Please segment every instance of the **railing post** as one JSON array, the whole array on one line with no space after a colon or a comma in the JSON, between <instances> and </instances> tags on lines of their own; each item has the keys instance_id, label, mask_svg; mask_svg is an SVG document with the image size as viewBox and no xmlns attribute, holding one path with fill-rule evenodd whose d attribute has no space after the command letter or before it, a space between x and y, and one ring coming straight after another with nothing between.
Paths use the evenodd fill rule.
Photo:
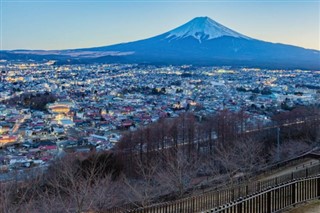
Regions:
<instances>
[{"instance_id":1,"label":"railing post","mask_svg":"<svg viewBox=\"0 0 320 213\"><path fill-rule=\"evenodd\" d=\"M267 213L271 213L271 191L270 191L268 192L267 193Z\"/></svg>"},{"instance_id":2,"label":"railing post","mask_svg":"<svg viewBox=\"0 0 320 213\"><path fill-rule=\"evenodd\" d=\"M317 196L320 200L320 177L318 177L317 180Z\"/></svg>"},{"instance_id":3,"label":"railing post","mask_svg":"<svg viewBox=\"0 0 320 213\"><path fill-rule=\"evenodd\" d=\"M240 201L237 206L237 213L242 213L242 198L240 198L240 200L238 201Z\"/></svg>"},{"instance_id":4,"label":"railing post","mask_svg":"<svg viewBox=\"0 0 320 213\"><path fill-rule=\"evenodd\" d=\"M292 186L291 191L291 203L293 206L296 202L296 184L295 182Z\"/></svg>"},{"instance_id":5,"label":"railing post","mask_svg":"<svg viewBox=\"0 0 320 213\"><path fill-rule=\"evenodd\" d=\"M195 212L196 212L195 207L195 199L196 198L192 197L192 211Z\"/></svg>"},{"instance_id":6,"label":"railing post","mask_svg":"<svg viewBox=\"0 0 320 213\"><path fill-rule=\"evenodd\" d=\"M232 188L232 196L231 201L234 201L235 197L235 188Z\"/></svg>"}]
</instances>

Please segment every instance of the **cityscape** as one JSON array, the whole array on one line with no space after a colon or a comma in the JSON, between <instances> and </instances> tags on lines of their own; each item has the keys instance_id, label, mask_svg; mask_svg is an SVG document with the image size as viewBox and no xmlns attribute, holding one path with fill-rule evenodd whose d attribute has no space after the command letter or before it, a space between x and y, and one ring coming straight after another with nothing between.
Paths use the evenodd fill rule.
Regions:
<instances>
[{"instance_id":1,"label":"cityscape","mask_svg":"<svg viewBox=\"0 0 320 213\"><path fill-rule=\"evenodd\" d=\"M271 117L276 113L282 110L287 110L295 106L318 105L320 100L320 72L303 70L271 70L255 68L233 69L229 67L157 66L143 66L135 64L64 65L58 66L49 61L45 63L25 62L15 63L3 61L1 67L1 145L6 147L2 152L2 170L15 168L45 165L64 150L71 148L82 151L89 150L88 145L94 146L98 150L111 150L119 140L123 132L135 130L163 118L174 118L185 112L192 112L199 118L208 116L219 110L227 109L233 111L245 110L252 118L252 125L259 121L265 124L271 123ZM33 106L32 94L36 96L50 96L55 97L45 106ZM11 143L18 143L19 147L5 146ZM75 137L75 133L82 133L82 138Z\"/></svg>"},{"instance_id":2,"label":"cityscape","mask_svg":"<svg viewBox=\"0 0 320 213\"><path fill-rule=\"evenodd\" d=\"M313 21L320 12L313 9L320 8L319 2L256 2L249 6L247 2L171 2L162 1L150 3L137 1L129 2L81 2L76 6L74 1L49 2L1 1L0 97L0 212L6 213L17 212L124 212L187 213L198 212L269 213L273 212L296 213L312 213L320 211L320 69L319 35L314 34L314 28L319 28L319 23ZM69 5L74 9L76 19L83 20L80 11L85 11L98 21L93 26L100 24L98 17L93 16L93 7L101 17L118 17L105 28L113 28L122 21L115 11L128 11L124 6L132 6L132 19L136 19L138 13L150 18L150 14L138 7L144 4L148 8L166 9L169 17L183 18L186 22L167 30L160 24L156 33L125 43L110 39L109 45L83 42L83 47L69 40L70 46L59 46L52 48L47 40L42 48L38 47L44 37L37 37L36 32L25 28L33 23L54 25L56 20L48 18L57 11L57 7L67 6L60 11L66 22L59 22L61 34L68 32ZM300 10L299 5L315 16L305 17L306 29L313 37L309 43L290 44L258 38L253 32L240 33L217 22L208 16L179 15L169 12L176 3L193 15L192 5L200 11L221 7L224 12L230 4L240 19L246 16L239 11L263 6L282 9L283 13L276 16L281 18L292 15L289 9ZM18 11L29 16L17 22L8 11ZM43 20L33 19L27 24L35 7L40 9L34 13L42 16ZM8 27L11 22L22 28L27 35L17 34L15 27ZM119 37L123 29L115 28L107 33ZM58 41L60 37L48 29L56 39L50 42L62 45ZM29 46L15 47L23 38ZM128 36L135 31L134 26L128 26ZM25 6L30 11L23 11L19 6ZM30 39L28 33L33 33L35 40ZM293 31L298 26L286 26ZM288 34L283 39L297 36ZM278 23L273 19L275 30ZM143 26L152 20L145 20ZM39 27L39 34L45 33ZM301 35L305 39L310 35Z\"/></svg>"}]
</instances>

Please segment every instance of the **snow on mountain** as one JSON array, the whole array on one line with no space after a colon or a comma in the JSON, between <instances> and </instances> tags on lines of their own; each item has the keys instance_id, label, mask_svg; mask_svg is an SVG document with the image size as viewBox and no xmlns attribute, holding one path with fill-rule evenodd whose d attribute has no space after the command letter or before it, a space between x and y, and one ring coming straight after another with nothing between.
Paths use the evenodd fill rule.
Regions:
<instances>
[{"instance_id":1,"label":"snow on mountain","mask_svg":"<svg viewBox=\"0 0 320 213\"><path fill-rule=\"evenodd\" d=\"M180 39L185 38L190 36L195 38L201 43L202 40L208 40L218 38L224 36L236 37L237 38L251 39L251 38L236 32L222 25L207 17L197 17L183 25L168 32L168 35L165 37L170 40L175 39Z\"/></svg>"}]
</instances>

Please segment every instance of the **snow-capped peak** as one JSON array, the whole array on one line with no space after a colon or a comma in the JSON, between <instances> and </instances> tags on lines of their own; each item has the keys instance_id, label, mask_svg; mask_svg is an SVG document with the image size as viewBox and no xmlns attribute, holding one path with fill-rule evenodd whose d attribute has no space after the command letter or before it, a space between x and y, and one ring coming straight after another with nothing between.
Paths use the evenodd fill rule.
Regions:
<instances>
[{"instance_id":1,"label":"snow-capped peak","mask_svg":"<svg viewBox=\"0 0 320 213\"><path fill-rule=\"evenodd\" d=\"M183 25L168 32L167 38L171 40L172 39L178 39L185 38L191 36L195 38L201 42L202 40L206 40L218 38L224 36L236 37L237 38L251 39L251 38L236 32L222 25L207 17L197 17Z\"/></svg>"}]
</instances>

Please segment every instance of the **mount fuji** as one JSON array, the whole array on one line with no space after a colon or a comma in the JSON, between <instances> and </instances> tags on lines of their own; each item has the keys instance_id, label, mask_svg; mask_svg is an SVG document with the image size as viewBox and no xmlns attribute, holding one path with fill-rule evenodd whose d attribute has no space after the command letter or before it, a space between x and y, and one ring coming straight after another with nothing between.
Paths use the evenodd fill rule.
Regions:
<instances>
[{"instance_id":1,"label":"mount fuji","mask_svg":"<svg viewBox=\"0 0 320 213\"><path fill-rule=\"evenodd\" d=\"M32 51L26 50L6 51L1 54L8 58L19 58L54 59L62 61L70 61L85 63L129 63L152 64L175 64L212 65L221 66L219 65L276 68L286 68L291 69L295 68L306 69L320 69L320 51L289 45L267 42L252 38L234 31L222 25L207 17L197 17L181 26L160 35L146 39L137 41L107 46L69 50L47 51Z\"/></svg>"},{"instance_id":2,"label":"mount fuji","mask_svg":"<svg viewBox=\"0 0 320 213\"><path fill-rule=\"evenodd\" d=\"M173 30L168 32L168 36L165 38L178 39L185 38L190 36L196 39L201 43L202 40L208 40L218 38L224 36L228 36L238 38L251 39L248 37L240 34L218 23L207 17L198 17L183 25Z\"/></svg>"}]
</instances>

